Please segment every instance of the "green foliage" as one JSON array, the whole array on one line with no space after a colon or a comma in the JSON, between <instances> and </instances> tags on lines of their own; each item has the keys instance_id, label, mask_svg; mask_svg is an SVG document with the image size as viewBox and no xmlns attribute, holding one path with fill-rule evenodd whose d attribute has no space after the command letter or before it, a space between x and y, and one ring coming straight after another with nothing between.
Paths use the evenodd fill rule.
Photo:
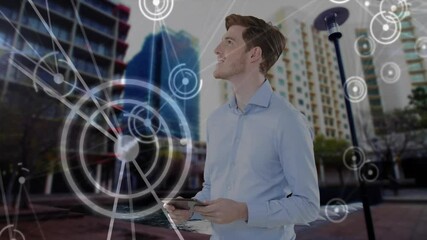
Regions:
<instances>
[{"instance_id":1,"label":"green foliage","mask_svg":"<svg viewBox=\"0 0 427 240\"><path fill-rule=\"evenodd\" d=\"M320 135L315 138L314 143L314 152L316 161L319 162L321 158L325 165L337 165L342 164L342 161L345 150L349 148L350 144L345 140L342 139L328 138L322 135Z\"/></svg>"},{"instance_id":2,"label":"green foliage","mask_svg":"<svg viewBox=\"0 0 427 240\"><path fill-rule=\"evenodd\" d=\"M427 128L427 92L426 88L419 87L417 88L412 90L412 94L408 96L408 97L410 101L409 105L411 110L415 112L419 117L418 125L417 128Z\"/></svg>"}]
</instances>

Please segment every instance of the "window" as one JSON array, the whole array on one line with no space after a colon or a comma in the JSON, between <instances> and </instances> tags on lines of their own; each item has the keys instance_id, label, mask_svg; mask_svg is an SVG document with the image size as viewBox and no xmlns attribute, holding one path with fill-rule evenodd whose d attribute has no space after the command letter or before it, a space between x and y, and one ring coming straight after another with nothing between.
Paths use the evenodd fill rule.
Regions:
<instances>
[{"instance_id":1,"label":"window","mask_svg":"<svg viewBox=\"0 0 427 240\"><path fill-rule=\"evenodd\" d=\"M284 86L285 84L285 80L281 78L279 78L278 82L279 80L279 85Z\"/></svg>"},{"instance_id":2,"label":"window","mask_svg":"<svg viewBox=\"0 0 427 240\"><path fill-rule=\"evenodd\" d=\"M297 87L297 91L298 93L302 93L302 88L301 87Z\"/></svg>"},{"instance_id":3,"label":"window","mask_svg":"<svg viewBox=\"0 0 427 240\"><path fill-rule=\"evenodd\" d=\"M298 100L299 105L304 106L304 101L301 99Z\"/></svg>"},{"instance_id":4,"label":"window","mask_svg":"<svg viewBox=\"0 0 427 240\"><path fill-rule=\"evenodd\" d=\"M299 81L301 80L301 77L298 75L296 75L295 78L298 82Z\"/></svg>"}]
</instances>

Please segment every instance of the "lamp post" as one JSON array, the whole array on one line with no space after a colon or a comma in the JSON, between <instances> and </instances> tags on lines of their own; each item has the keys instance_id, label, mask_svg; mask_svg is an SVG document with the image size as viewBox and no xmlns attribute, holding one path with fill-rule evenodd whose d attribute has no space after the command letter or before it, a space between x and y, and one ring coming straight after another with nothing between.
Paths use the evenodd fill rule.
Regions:
<instances>
[{"instance_id":1,"label":"lamp post","mask_svg":"<svg viewBox=\"0 0 427 240\"><path fill-rule=\"evenodd\" d=\"M355 128L354 120L351 108L351 104L348 98L348 94L347 90L345 86L346 79L340 49L339 40L342 36L342 34L339 30L339 25L341 25L347 20L349 16L349 12L346 8L340 7L336 7L324 11L316 18L314 22L314 26L317 30L322 31L327 30L329 35L328 39L334 43L339 70L342 85L344 90L345 98L345 102L346 108L349 124L351 134L352 144L355 148L359 146ZM374 240L375 236L371 213L369 205L369 199L367 194L367 190L364 182L359 176L359 185L363 206L366 226L369 240ZM360 158L360 154L355 154L355 157ZM359 158L357 162L361 162Z\"/></svg>"}]
</instances>

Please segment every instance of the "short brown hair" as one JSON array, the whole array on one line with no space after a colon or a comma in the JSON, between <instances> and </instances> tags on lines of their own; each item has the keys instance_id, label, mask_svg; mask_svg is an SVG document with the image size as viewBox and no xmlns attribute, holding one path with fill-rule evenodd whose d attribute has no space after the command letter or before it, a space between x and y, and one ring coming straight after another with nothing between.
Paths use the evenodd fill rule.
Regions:
<instances>
[{"instance_id":1,"label":"short brown hair","mask_svg":"<svg viewBox=\"0 0 427 240\"><path fill-rule=\"evenodd\" d=\"M227 30L233 25L237 25L247 28L243 31L242 36L246 44L246 50L248 51L254 47L259 46L262 50L262 56L263 60L260 66L260 72L266 75L268 70L272 67L279 57L286 46L286 37L280 32L278 28L273 26L271 23L267 23L263 20L252 16L243 16L235 14L231 14L225 18L225 26Z\"/></svg>"}]
</instances>

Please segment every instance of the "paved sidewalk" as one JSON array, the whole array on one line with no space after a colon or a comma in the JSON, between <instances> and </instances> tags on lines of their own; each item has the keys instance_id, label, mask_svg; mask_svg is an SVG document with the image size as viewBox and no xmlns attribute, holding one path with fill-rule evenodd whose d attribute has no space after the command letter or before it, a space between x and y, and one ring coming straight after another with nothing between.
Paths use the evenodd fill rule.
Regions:
<instances>
[{"instance_id":1,"label":"paved sidewalk","mask_svg":"<svg viewBox=\"0 0 427 240\"><path fill-rule=\"evenodd\" d=\"M384 203L377 206L372 206L371 209L373 219L376 238L378 240L423 240L427 239L427 204L395 203ZM347 216L346 220L340 223L334 223L326 222L310 228L304 228L297 232L297 239L300 240L310 239L323 240L363 240L367 239L367 234L364 219L363 210L361 210Z\"/></svg>"}]
</instances>

